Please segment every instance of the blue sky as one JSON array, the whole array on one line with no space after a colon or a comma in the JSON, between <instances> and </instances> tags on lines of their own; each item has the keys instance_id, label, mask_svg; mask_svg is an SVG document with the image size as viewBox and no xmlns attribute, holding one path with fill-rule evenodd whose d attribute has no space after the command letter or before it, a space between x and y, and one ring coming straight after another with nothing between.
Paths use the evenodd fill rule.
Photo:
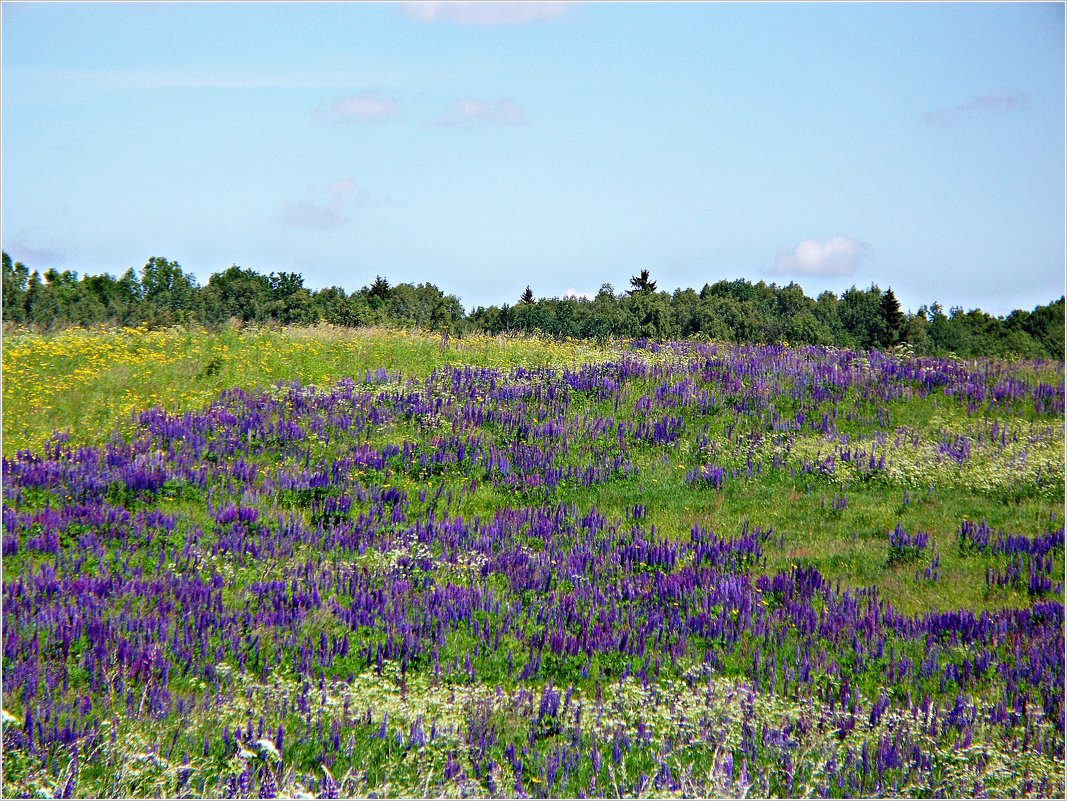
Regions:
<instances>
[{"instance_id":1,"label":"blue sky","mask_svg":"<svg viewBox=\"0 0 1067 801\"><path fill-rule=\"evenodd\" d=\"M406 4L2 4L2 234L4 250L33 267L119 274L157 255L178 261L202 282L234 263L260 272L299 271L311 289L335 284L353 291L383 274L393 283L429 281L460 297L465 307L514 302L528 283L539 297L594 292L607 281L620 292L637 271L648 268L662 290L742 278L800 284L809 295L875 283L892 288L907 309L934 302L1002 313L1050 301L1064 293L1064 6L1060 4Z\"/></svg>"}]
</instances>

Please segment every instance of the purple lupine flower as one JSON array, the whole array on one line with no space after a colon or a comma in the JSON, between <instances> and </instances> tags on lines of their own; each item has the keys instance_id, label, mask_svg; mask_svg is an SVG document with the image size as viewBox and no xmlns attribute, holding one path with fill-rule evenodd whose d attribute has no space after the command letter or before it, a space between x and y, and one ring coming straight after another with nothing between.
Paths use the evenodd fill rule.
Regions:
<instances>
[{"instance_id":1,"label":"purple lupine flower","mask_svg":"<svg viewBox=\"0 0 1067 801\"><path fill-rule=\"evenodd\" d=\"M244 768L237 778L237 789L238 797L243 798L248 798L250 787L250 771L247 763L245 763Z\"/></svg>"},{"instance_id":2,"label":"purple lupine flower","mask_svg":"<svg viewBox=\"0 0 1067 801\"><path fill-rule=\"evenodd\" d=\"M331 774L325 765L321 765L324 775L321 783L321 787L319 797L325 799L337 799L339 796L339 787Z\"/></svg>"},{"instance_id":3,"label":"purple lupine flower","mask_svg":"<svg viewBox=\"0 0 1067 801\"><path fill-rule=\"evenodd\" d=\"M278 789L276 780L273 771L269 769L265 771L265 775L260 785L259 793L259 797L265 799L273 799L277 797Z\"/></svg>"},{"instance_id":4,"label":"purple lupine flower","mask_svg":"<svg viewBox=\"0 0 1067 801\"><path fill-rule=\"evenodd\" d=\"M70 774L55 797L61 799L73 799L76 785L76 776L77 770L75 768L71 770Z\"/></svg>"},{"instance_id":5,"label":"purple lupine flower","mask_svg":"<svg viewBox=\"0 0 1067 801\"><path fill-rule=\"evenodd\" d=\"M33 753L35 742L35 723L32 708L27 707L24 723L24 730L26 738L27 750Z\"/></svg>"},{"instance_id":6,"label":"purple lupine flower","mask_svg":"<svg viewBox=\"0 0 1067 801\"><path fill-rule=\"evenodd\" d=\"M444 774L446 780L451 780L462 774L462 768L455 758L454 752L450 751L447 758Z\"/></svg>"}]
</instances>

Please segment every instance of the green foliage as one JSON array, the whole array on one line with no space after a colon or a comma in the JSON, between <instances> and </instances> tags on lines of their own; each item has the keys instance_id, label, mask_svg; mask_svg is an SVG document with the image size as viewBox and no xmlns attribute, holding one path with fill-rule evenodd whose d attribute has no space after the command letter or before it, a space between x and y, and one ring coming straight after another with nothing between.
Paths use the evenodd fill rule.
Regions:
<instances>
[{"instance_id":1,"label":"green foliage","mask_svg":"<svg viewBox=\"0 0 1067 801\"><path fill-rule=\"evenodd\" d=\"M815 316L813 312L804 309L791 318L786 329L786 337L789 342L806 343L820 345L833 345L833 337L828 327Z\"/></svg>"},{"instance_id":2,"label":"green foliage","mask_svg":"<svg viewBox=\"0 0 1067 801\"><path fill-rule=\"evenodd\" d=\"M267 319L269 306L271 299L271 287L269 279L252 271L234 265L223 272L212 276L204 293L204 304L207 322L217 324L232 318L245 322L261 322Z\"/></svg>"},{"instance_id":3,"label":"green foliage","mask_svg":"<svg viewBox=\"0 0 1067 801\"><path fill-rule=\"evenodd\" d=\"M884 337L884 318L882 312L882 294L878 287L873 285L865 291L852 287L842 295L839 314L841 320L850 344L863 349L872 349L881 345Z\"/></svg>"},{"instance_id":4,"label":"green foliage","mask_svg":"<svg viewBox=\"0 0 1067 801\"><path fill-rule=\"evenodd\" d=\"M603 341L612 338L684 338L763 344L782 342L864 349L891 348L905 342L916 355L994 356L1062 360L1064 356L1064 299L999 318L984 312L953 307L947 315L937 302L906 314L891 290L849 288L839 297L826 290L812 300L796 282L783 286L739 279L708 284L700 290L659 291L647 268L631 278L631 288L617 296L611 284L603 284L595 298L536 298L528 285L514 305L479 307L466 314L458 298L429 283L392 285L382 275L351 294L337 286L310 291L297 272L263 274L235 265L212 275L204 288L177 263L153 256L138 273L131 268L119 279L108 275L84 276L48 268L43 275L3 253L3 322L45 330L93 324L168 326L178 324L217 327L232 321L242 324L312 325L321 322L343 327L382 326L425 329L460 335L481 332L494 335L513 332Z\"/></svg>"},{"instance_id":5,"label":"green foliage","mask_svg":"<svg viewBox=\"0 0 1067 801\"><path fill-rule=\"evenodd\" d=\"M24 322L26 295L29 277L29 272L26 266L20 262L13 263L9 255L5 251L2 255L2 264L3 320L15 322Z\"/></svg>"}]
</instances>

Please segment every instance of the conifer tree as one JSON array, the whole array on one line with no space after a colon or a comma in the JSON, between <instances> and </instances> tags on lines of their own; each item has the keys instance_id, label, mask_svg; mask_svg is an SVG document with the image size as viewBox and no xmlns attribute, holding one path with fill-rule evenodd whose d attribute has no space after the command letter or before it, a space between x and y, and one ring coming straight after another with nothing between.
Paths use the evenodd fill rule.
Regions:
<instances>
[{"instance_id":1,"label":"conifer tree","mask_svg":"<svg viewBox=\"0 0 1067 801\"><path fill-rule=\"evenodd\" d=\"M883 347L891 347L901 342L904 334L903 327L905 322L905 318L901 310L900 305L891 288L888 288L882 297L881 302L881 315L883 319L884 331L882 341Z\"/></svg>"},{"instance_id":2,"label":"conifer tree","mask_svg":"<svg viewBox=\"0 0 1067 801\"><path fill-rule=\"evenodd\" d=\"M639 275L631 278L630 281L632 289L627 291L630 296L641 294L656 292L656 282L650 280L650 274L648 269L643 269Z\"/></svg>"}]
</instances>

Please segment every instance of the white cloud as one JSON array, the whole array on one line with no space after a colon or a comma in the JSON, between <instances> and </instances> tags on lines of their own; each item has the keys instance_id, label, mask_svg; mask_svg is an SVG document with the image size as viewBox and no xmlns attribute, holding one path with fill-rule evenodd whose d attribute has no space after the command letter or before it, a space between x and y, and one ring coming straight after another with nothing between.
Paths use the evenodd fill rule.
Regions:
<instances>
[{"instance_id":1,"label":"white cloud","mask_svg":"<svg viewBox=\"0 0 1067 801\"><path fill-rule=\"evenodd\" d=\"M804 240L792 249L777 256L775 264L774 272L800 275L852 275L865 246L859 241L838 235L821 242L814 239Z\"/></svg>"},{"instance_id":2,"label":"white cloud","mask_svg":"<svg viewBox=\"0 0 1067 801\"><path fill-rule=\"evenodd\" d=\"M321 105L311 113L315 121L324 122L375 121L398 117L397 103L394 98L382 95L375 91L368 91L340 98L328 105Z\"/></svg>"},{"instance_id":3,"label":"white cloud","mask_svg":"<svg viewBox=\"0 0 1067 801\"><path fill-rule=\"evenodd\" d=\"M279 219L282 224L317 230L328 230L342 227L351 221L350 210L361 206L365 200L352 179L342 179L329 184L322 199L316 200L309 198L289 203Z\"/></svg>"},{"instance_id":4,"label":"white cloud","mask_svg":"<svg viewBox=\"0 0 1067 801\"><path fill-rule=\"evenodd\" d=\"M566 299L592 300L596 297L595 293L583 292L570 288L569 288L564 291L563 296Z\"/></svg>"},{"instance_id":5,"label":"white cloud","mask_svg":"<svg viewBox=\"0 0 1067 801\"><path fill-rule=\"evenodd\" d=\"M24 263L32 270L36 269L45 270L62 264L66 259L65 254L58 250L49 248L38 248L27 245L19 237L14 240L10 240L4 243L3 250L9 254L12 260Z\"/></svg>"},{"instance_id":6,"label":"white cloud","mask_svg":"<svg viewBox=\"0 0 1067 801\"><path fill-rule=\"evenodd\" d=\"M422 22L449 22L463 25L482 26L515 25L557 18L566 12L571 2L408 2L401 5L402 12L410 18Z\"/></svg>"},{"instance_id":7,"label":"white cloud","mask_svg":"<svg viewBox=\"0 0 1067 801\"><path fill-rule=\"evenodd\" d=\"M1029 106L1029 97L1020 91L1011 89L1004 89L992 94L975 97L958 105L929 112L923 118L928 125L941 126L952 125L984 112L1004 114L1023 109Z\"/></svg>"},{"instance_id":8,"label":"white cloud","mask_svg":"<svg viewBox=\"0 0 1067 801\"><path fill-rule=\"evenodd\" d=\"M463 98L455 101L441 117L436 120L437 125L448 126L501 125L519 126L529 124L523 107L508 99L501 99L493 102L470 98Z\"/></svg>"}]
</instances>

